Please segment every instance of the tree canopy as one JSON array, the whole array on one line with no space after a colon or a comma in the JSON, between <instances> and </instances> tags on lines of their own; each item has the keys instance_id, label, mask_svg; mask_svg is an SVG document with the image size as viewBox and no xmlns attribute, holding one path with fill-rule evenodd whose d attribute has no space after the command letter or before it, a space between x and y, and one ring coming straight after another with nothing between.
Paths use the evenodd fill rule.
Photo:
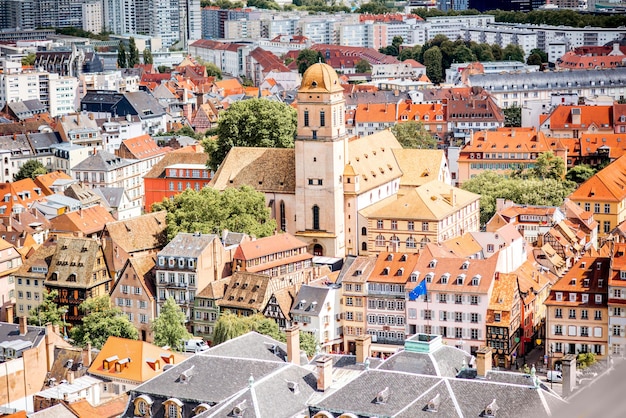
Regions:
<instances>
[{"instance_id":1,"label":"tree canopy","mask_svg":"<svg viewBox=\"0 0 626 418\"><path fill-rule=\"evenodd\" d=\"M46 174L48 171L42 163L37 160L32 159L27 161L20 167L18 171L14 176L14 181L18 181L27 178L33 179L42 174Z\"/></svg>"},{"instance_id":2,"label":"tree canopy","mask_svg":"<svg viewBox=\"0 0 626 418\"><path fill-rule=\"evenodd\" d=\"M521 127L521 116L522 108L516 105L514 105L507 108L503 109L505 119L504 124L505 127Z\"/></svg>"},{"instance_id":3,"label":"tree canopy","mask_svg":"<svg viewBox=\"0 0 626 418\"><path fill-rule=\"evenodd\" d=\"M222 78L222 72L220 68L216 65L212 63L202 60L200 57L196 57L196 61L201 65L205 67L207 72L207 76L211 76L216 77L216 78L221 80Z\"/></svg>"},{"instance_id":4,"label":"tree canopy","mask_svg":"<svg viewBox=\"0 0 626 418\"><path fill-rule=\"evenodd\" d=\"M134 68L135 66L136 65L140 63L139 57L139 53L134 37L130 37L129 42L129 51L127 55L127 62L128 68Z\"/></svg>"},{"instance_id":5,"label":"tree canopy","mask_svg":"<svg viewBox=\"0 0 626 418\"><path fill-rule=\"evenodd\" d=\"M372 69L372 67L368 61L364 59L360 59L355 65L355 71L358 73L371 73Z\"/></svg>"},{"instance_id":6,"label":"tree canopy","mask_svg":"<svg viewBox=\"0 0 626 418\"><path fill-rule=\"evenodd\" d=\"M77 345L83 346L89 342L96 348L100 349L109 337L113 336L135 340L138 339L138 332L128 318L119 308L111 306L111 301L109 295L104 295L87 299L78 307L85 315L82 320L82 324L77 325L71 329L71 337Z\"/></svg>"},{"instance_id":7,"label":"tree canopy","mask_svg":"<svg viewBox=\"0 0 626 418\"><path fill-rule=\"evenodd\" d=\"M117 62L118 69L119 68L127 68L127 58L126 47L125 47L123 42L121 40L118 45Z\"/></svg>"},{"instance_id":8,"label":"tree canopy","mask_svg":"<svg viewBox=\"0 0 626 418\"><path fill-rule=\"evenodd\" d=\"M29 54L22 58L21 61L22 65L26 66L30 66L34 65L36 58L36 54L34 53L29 53Z\"/></svg>"},{"instance_id":9,"label":"tree canopy","mask_svg":"<svg viewBox=\"0 0 626 418\"><path fill-rule=\"evenodd\" d=\"M219 344L252 331L268 336L278 341L282 342L286 342L286 336L284 332L280 331L276 322L258 313L249 317L238 316L228 311L220 314L220 316L214 327L213 344ZM313 334L305 332L300 332L300 349L306 352L309 357L313 356L316 350L318 343Z\"/></svg>"},{"instance_id":10,"label":"tree canopy","mask_svg":"<svg viewBox=\"0 0 626 418\"><path fill-rule=\"evenodd\" d=\"M596 172L598 171L589 165L585 164L580 164L573 167L567 171L566 175L566 179L574 182L578 184L581 184L593 176Z\"/></svg>"},{"instance_id":11,"label":"tree canopy","mask_svg":"<svg viewBox=\"0 0 626 418\"><path fill-rule=\"evenodd\" d=\"M264 194L255 190L249 186L243 186L239 188L229 188L221 192L210 187L206 187L199 191L188 189L171 199L165 199L161 202L153 204L153 211L166 210L167 230L168 240L172 239L180 232L195 232L219 234L225 229L248 234L257 237L265 237L273 234L276 229L276 222L271 217L270 209L266 206Z\"/></svg>"},{"instance_id":12,"label":"tree canopy","mask_svg":"<svg viewBox=\"0 0 626 418\"><path fill-rule=\"evenodd\" d=\"M426 149L434 149L437 145L437 140L426 130L421 122L413 121L406 121L408 122L398 123L391 128L392 132L403 147L403 148Z\"/></svg>"},{"instance_id":13,"label":"tree canopy","mask_svg":"<svg viewBox=\"0 0 626 418\"><path fill-rule=\"evenodd\" d=\"M564 178L566 169L565 162L562 158L556 156L552 151L540 153L535 161L534 166L531 170L531 176L542 180L551 179L559 180Z\"/></svg>"},{"instance_id":14,"label":"tree canopy","mask_svg":"<svg viewBox=\"0 0 626 418\"><path fill-rule=\"evenodd\" d=\"M398 56L400 52L400 47L404 41L402 37L400 36L395 36L392 40L392 44L385 47L381 47L378 51L384 54L394 56Z\"/></svg>"},{"instance_id":15,"label":"tree canopy","mask_svg":"<svg viewBox=\"0 0 626 418\"><path fill-rule=\"evenodd\" d=\"M423 57L424 64L426 67L426 74L430 80L434 83L440 83L443 79L443 69L442 62L443 56L441 51L439 47L435 46L425 51Z\"/></svg>"},{"instance_id":16,"label":"tree canopy","mask_svg":"<svg viewBox=\"0 0 626 418\"><path fill-rule=\"evenodd\" d=\"M481 195L480 204L480 215L481 223L484 224L489 221L496 211L496 198L503 198L519 204L560 206L564 200L576 187L575 183L565 180L558 180L551 178L543 180L535 178L508 178L493 171L486 171L463 183L462 188Z\"/></svg>"},{"instance_id":17,"label":"tree canopy","mask_svg":"<svg viewBox=\"0 0 626 418\"><path fill-rule=\"evenodd\" d=\"M508 44L502 51L502 60L524 62L524 51L520 46L512 44Z\"/></svg>"},{"instance_id":18,"label":"tree canopy","mask_svg":"<svg viewBox=\"0 0 626 418\"><path fill-rule=\"evenodd\" d=\"M146 64L153 64L153 57L150 49L146 48L145 48L143 52L143 63Z\"/></svg>"},{"instance_id":19,"label":"tree canopy","mask_svg":"<svg viewBox=\"0 0 626 418\"><path fill-rule=\"evenodd\" d=\"M44 292L42 301L40 305L30 310L28 314L28 324L42 326L48 323L55 325L64 325L63 318L63 312L67 312L67 306L60 306L54 301L58 296L58 291L54 290L49 292Z\"/></svg>"},{"instance_id":20,"label":"tree canopy","mask_svg":"<svg viewBox=\"0 0 626 418\"><path fill-rule=\"evenodd\" d=\"M159 346L169 346L176 351L184 351L184 342L192 337L185 327L185 315L175 301L170 295L161 307L159 316L152 322L152 330L154 333L154 343Z\"/></svg>"},{"instance_id":21,"label":"tree canopy","mask_svg":"<svg viewBox=\"0 0 626 418\"><path fill-rule=\"evenodd\" d=\"M297 124L297 112L291 107L281 102L273 101L261 98L257 98L235 102L228 109L220 114L217 130L217 140L210 138L203 141L203 145L209 156L208 165L212 170L216 170L232 147L268 147L289 148L293 147Z\"/></svg>"},{"instance_id":22,"label":"tree canopy","mask_svg":"<svg viewBox=\"0 0 626 418\"><path fill-rule=\"evenodd\" d=\"M300 51L296 59L296 63L298 68L298 73L302 74L312 65L319 62L325 62L323 54L319 51L314 50L309 48L307 48Z\"/></svg>"}]
</instances>

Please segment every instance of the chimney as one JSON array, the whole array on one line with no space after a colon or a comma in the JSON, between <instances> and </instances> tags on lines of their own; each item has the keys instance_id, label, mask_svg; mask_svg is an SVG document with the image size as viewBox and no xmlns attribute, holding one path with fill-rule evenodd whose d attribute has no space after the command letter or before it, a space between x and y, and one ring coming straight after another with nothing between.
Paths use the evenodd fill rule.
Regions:
<instances>
[{"instance_id":1,"label":"chimney","mask_svg":"<svg viewBox=\"0 0 626 418\"><path fill-rule=\"evenodd\" d=\"M73 384L74 380L74 372L70 370L70 371L67 372L67 379L68 384Z\"/></svg>"},{"instance_id":2,"label":"chimney","mask_svg":"<svg viewBox=\"0 0 626 418\"><path fill-rule=\"evenodd\" d=\"M367 358L371 356L371 335L361 335L356 338L356 363L364 363Z\"/></svg>"},{"instance_id":3,"label":"chimney","mask_svg":"<svg viewBox=\"0 0 626 418\"><path fill-rule=\"evenodd\" d=\"M481 377L486 377L487 373L492 370L492 349L488 345L477 350L476 355L476 361L477 375Z\"/></svg>"},{"instance_id":4,"label":"chimney","mask_svg":"<svg viewBox=\"0 0 626 418\"><path fill-rule=\"evenodd\" d=\"M300 350L299 343L300 345L299 331L299 327L296 325L286 330L287 354L287 361L300 366Z\"/></svg>"},{"instance_id":5,"label":"chimney","mask_svg":"<svg viewBox=\"0 0 626 418\"><path fill-rule=\"evenodd\" d=\"M93 113L89 113L88 116L88 117L90 120L94 120L94 115Z\"/></svg>"},{"instance_id":6,"label":"chimney","mask_svg":"<svg viewBox=\"0 0 626 418\"><path fill-rule=\"evenodd\" d=\"M567 354L561 359L562 363L562 397L566 399L572 393L576 386L576 355L572 354Z\"/></svg>"},{"instance_id":7,"label":"chimney","mask_svg":"<svg viewBox=\"0 0 626 418\"><path fill-rule=\"evenodd\" d=\"M19 331L21 336L22 336L26 335L28 331L27 322L27 317L25 316L23 316L19 318Z\"/></svg>"},{"instance_id":8,"label":"chimney","mask_svg":"<svg viewBox=\"0 0 626 418\"><path fill-rule=\"evenodd\" d=\"M317 390L322 392L327 390L331 386L332 382L332 356L325 356L316 360L317 370Z\"/></svg>"},{"instance_id":9,"label":"chimney","mask_svg":"<svg viewBox=\"0 0 626 418\"><path fill-rule=\"evenodd\" d=\"M90 367L90 366L92 362L92 347L91 343L88 342L84 350L83 357L83 363L86 367Z\"/></svg>"},{"instance_id":10,"label":"chimney","mask_svg":"<svg viewBox=\"0 0 626 418\"><path fill-rule=\"evenodd\" d=\"M76 125L80 125L80 113L77 113L76 116Z\"/></svg>"}]
</instances>

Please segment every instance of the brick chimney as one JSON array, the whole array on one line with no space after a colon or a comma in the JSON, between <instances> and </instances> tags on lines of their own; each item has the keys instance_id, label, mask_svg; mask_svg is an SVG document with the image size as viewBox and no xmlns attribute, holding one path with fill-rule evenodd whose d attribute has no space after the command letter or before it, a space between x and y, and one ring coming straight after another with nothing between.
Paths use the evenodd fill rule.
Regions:
<instances>
[{"instance_id":1,"label":"brick chimney","mask_svg":"<svg viewBox=\"0 0 626 418\"><path fill-rule=\"evenodd\" d=\"M74 380L74 371L71 371L71 370L67 372L67 379L68 384L73 384Z\"/></svg>"},{"instance_id":2,"label":"brick chimney","mask_svg":"<svg viewBox=\"0 0 626 418\"><path fill-rule=\"evenodd\" d=\"M476 351L476 363L477 375L481 377L486 377L487 373L492 370L492 348L485 346Z\"/></svg>"},{"instance_id":3,"label":"brick chimney","mask_svg":"<svg viewBox=\"0 0 626 418\"><path fill-rule=\"evenodd\" d=\"M364 363L367 358L371 356L371 335L361 335L356 338L356 363Z\"/></svg>"},{"instance_id":4,"label":"brick chimney","mask_svg":"<svg viewBox=\"0 0 626 418\"><path fill-rule=\"evenodd\" d=\"M26 335L28 331L27 322L27 317L25 316L23 316L19 318L19 331L21 336Z\"/></svg>"},{"instance_id":5,"label":"brick chimney","mask_svg":"<svg viewBox=\"0 0 626 418\"><path fill-rule=\"evenodd\" d=\"M286 330L287 356L287 361L296 365L300 365L300 350L299 343L300 345L299 331L299 327L296 325Z\"/></svg>"},{"instance_id":6,"label":"brick chimney","mask_svg":"<svg viewBox=\"0 0 626 418\"><path fill-rule=\"evenodd\" d=\"M83 357L83 363L86 367L90 367L90 366L92 362L92 347L91 343L88 342L85 348L84 349L82 359Z\"/></svg>"},{"instance_id":7,"label":"brick chimney","mask_svg":"<svg viewBox=\"0 0 626 418\"><path fill-rule=\"evenodd\" d=\"M317 391L325 391L331 386L332 382L332 370L333 372L332 363L332 356L323 356L316 361L317 373Z\"/></svg>"}]
</instances>

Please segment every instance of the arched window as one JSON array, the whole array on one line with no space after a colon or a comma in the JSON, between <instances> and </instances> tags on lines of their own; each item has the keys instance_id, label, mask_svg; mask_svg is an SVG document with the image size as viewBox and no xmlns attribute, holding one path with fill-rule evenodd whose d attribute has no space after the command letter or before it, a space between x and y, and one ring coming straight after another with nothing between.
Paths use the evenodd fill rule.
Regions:
<instances>
[{"instance_id":1,"label":"arched window","mask_svg":"<svg viewBox=\"0 0 626 418\"><path fill-rule=\"evenodd\" d=\"M367 251L367 242L363 242L362 245L362 251Z\"/></svg>"},{"instance_id":2,"label":"arched window","mask_svg":"<svg viewBox=\"0 0 626 418\"><path fill-rule=\"evenodd\" d=\"M312 209L313 221L313 230L319 230L320 228L320 220L319 215L320 217L320 211L319 206L315 205L314 205Z\"/></svg>"},{"instance_id":3,"label":"arched window","mask_svg":"<svg viewBox=\"0 0 626 418\"><path fill-rule=\"evenodd\" d=\"M368 235L367 234L367 229L366 227L362 227L361 231L361 235L364 236Z\"/></svg>"},{"instance_id":4,"label":"arched window","mask_svg":"<svg viewBox=\"0 0 626 418\"><path fill-rule=\"evenodd\" d=\"M393 236L390 240L390 242L393 248L393 251L397 251L399 247L400 243L400 239L396 236Z\"/></svg>"},{"instance_id":5,"label":"arched window","mask_svg":"<svg viewBox=\"0 0 626 418\"><path fill-rule=\"evenodd\" d=\"M385 244L385 239L383 235L379 235L376 237L375 244L377 246L384 246Z\"/></svg>"},{"instance_id":6,"label":"arched window","mask_svg":"<svg viewBox=\"0 0 626 418\"><path fill-rule=\"evenodd\" d=\"M313 248L313 255L316 256L323 256L323 247L319 244L315 244Z\"/></svg>"},{"instance_id":7,"label":"arched window","mask_svg":"<svg viewBox=\"0 0 626 418\"><path fill-rule=\"evenodd\" d=\"M281 200L280 205L280 228L282 231L286 231L286 216L285 205L284 201Z\"/></svg>"}]
</instances>

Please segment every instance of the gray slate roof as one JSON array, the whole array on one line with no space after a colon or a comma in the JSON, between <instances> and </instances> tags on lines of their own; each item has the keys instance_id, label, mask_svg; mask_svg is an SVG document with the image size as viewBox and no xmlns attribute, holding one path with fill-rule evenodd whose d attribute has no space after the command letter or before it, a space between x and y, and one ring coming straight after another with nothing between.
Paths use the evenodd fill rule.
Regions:
<instances>
[{"instance_id":1,"label":"gray slate roof","mask_svg":"<svg viewBox=\"0 0 626 418\"><path fill-rule=\"evenodd\" d=\"M140 119L148 118L157 116L161 116L166 113L164 108L154 96L144 91L133 92L125 93L125 97L137 113Z\"/></svg>"},{"instance_id":2,"label":"gray slate roof","mask_svg":"<svg viewBox=\"0 0 626 418\"><path fill-rule=\"evenodd\" d=\"M290 312L292 314L297 314L313 316L318 316L323 308L323 304L327 296L330 289L326 287L303 285L298 293Z\"/></svg>"},{"instance_id":3,"label":"gray slate roof","mask_svg":"<svg viewBox=\"0 0 626 418\"><path fill-rule=\"evenodd\" d=\"M199 354L203 356L211 356L215 357L224 356L247 359L254 359L266 361L286 361L287 352L285 344L279 342L267 336L255 332L251 332L244 335L225 342Z\"/></svg>"},{"instance_id":4,"label":"gray slate roof","mask_svg":"<svg viewBox=\"0 0 626 418\"><path fill-rule=\"evenodd\" d=\"M117 208L120 206L125 190L124 188L108 187L106 188L97 188L93 189L94 193L102 197L106 205L112 208Z\"/></svg>"},{"instance_id":5,"label":"gray slate roof","mask_svg":"<svg viewBox=\"0 0 626 418\"><path fill-rule=\"evenodd\" d=\"M0 342L22 340L32 342L32 346L38 345L45 335L45 327L40 327L28 325L27 328L27 333L24 335L20 335L19 330L19 324L15 324L0 322Z\"/></svg>"},{"instance_id":6,"label":"gray slate roof","mask_svg":"<svg viewBox=\"0 0 626 418\"><path fill-rule=\"evenodd\" d=\"M74 167L72 171L102 171L106 172L115 170L135 163L135 161L122 158L108 152L100 150L96 154L92 155Z\"/></svg>"},{"instance_id":7,"label":"gray slate roof","mask_svg":"<svg viewBox=\"0 0 626 418\"><path fill-rule=\"evenodd\" d=\"M219 238L214 234L202 234L180 233L159 252L158 256L171 257L197 257L201 255L204 250L214 239Z\"/></svg>"}]
</instances>

